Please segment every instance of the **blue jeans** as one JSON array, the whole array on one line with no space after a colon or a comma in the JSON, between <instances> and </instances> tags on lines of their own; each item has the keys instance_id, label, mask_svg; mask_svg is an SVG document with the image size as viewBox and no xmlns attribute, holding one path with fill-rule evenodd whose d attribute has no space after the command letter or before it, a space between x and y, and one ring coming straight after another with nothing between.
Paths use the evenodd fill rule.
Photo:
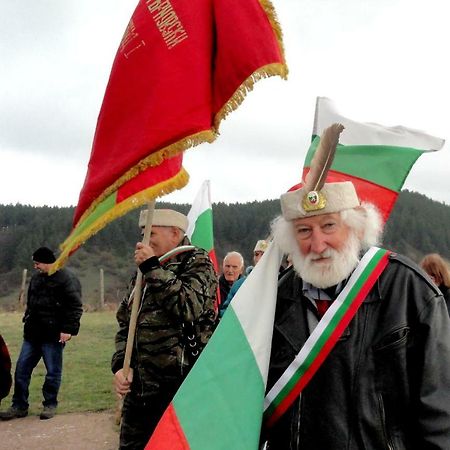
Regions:
<instances>
[{"instance_id":1,"label":"blue jeans","mask_svg":"<svg viewBox=\"0 0 450 450\"><path fill-rule=\"evenodd\" d=\"M25 340L22 345L21 351L16 366L14 378L14 393L12 399L12 407L23 409L28 409L29 386L31 378L32 372L42 357L47 371L42 389L44 399L43 406L53 407L57 407L57 397L61 382L63 361L63 354L64 344L58 342L44 343L33 343Z\"/></svg>"}]
</instances>

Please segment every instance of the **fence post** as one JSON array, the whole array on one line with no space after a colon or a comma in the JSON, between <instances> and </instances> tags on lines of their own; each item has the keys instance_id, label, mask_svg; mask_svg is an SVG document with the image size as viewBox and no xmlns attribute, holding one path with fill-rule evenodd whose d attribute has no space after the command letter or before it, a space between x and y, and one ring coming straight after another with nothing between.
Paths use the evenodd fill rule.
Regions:
<instances>
[{"instance_id":1,"label":"fence post","mask_svg":"<svg viewBox=\"0 0 450 450\"><path fill-rule=\"evenodd\" d=\"M24 299L25 295L25 289L27 274L27 269L23 269L22 280L21 285L18 302L19 304L19 308L22 309L24 308L25 303Z\"/></svg>"},{"instance_id":2,"label":"fence post","mask_svg":"<svg viewBox=\"0 0 450 450\"><path fill-rule=\"evenodd\" d=\"M104 272L103 268L100 268L100 309L104 309L105 298L104 297Z\"/></svg>"}]
</instances>

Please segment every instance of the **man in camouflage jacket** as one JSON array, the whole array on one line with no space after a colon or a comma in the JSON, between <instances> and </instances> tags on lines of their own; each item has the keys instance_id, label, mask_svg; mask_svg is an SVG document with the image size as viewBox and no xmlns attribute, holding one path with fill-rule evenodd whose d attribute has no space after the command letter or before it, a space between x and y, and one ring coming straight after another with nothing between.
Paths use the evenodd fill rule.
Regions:
<instances>
[{"instance_id":1,"label":"man in camouflage jacket","mask_svg":"<svg viewBox=\"0 0 450 450\"><path fill-rule=\"evenodd\" d=\"M192 363L192 356L184 344L186 327L193 327L201 348L206 343L212 333L216 320L216 301L217 279L212 263L206 251L189 245L189 240L184 235L188 222L186 216L171 210L154 210L150 247L138 242L135 253L135 260L144 276L141 305L138 315L129 375L125 378L122 370L124 360L133 295L132 290L122 302L117 313L119 329L115 339L116 349L112 359L112 367L117 395L124 396L119 449L144 449L156 425L187 373ZM140 225L145 224L145 216L141 214Z\"/></svg>"}]
</instances>

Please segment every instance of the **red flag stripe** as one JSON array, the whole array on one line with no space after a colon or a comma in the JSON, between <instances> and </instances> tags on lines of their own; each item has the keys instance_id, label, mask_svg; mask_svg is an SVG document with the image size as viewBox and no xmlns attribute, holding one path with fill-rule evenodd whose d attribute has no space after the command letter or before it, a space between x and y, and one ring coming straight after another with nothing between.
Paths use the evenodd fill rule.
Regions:
<instances>
[{"instance_id":1,"label":"red flag stripe","mask_svg":"<svg viewBox=\"0 0 450 450\"><path fill-rule=\"evenodd\" d=\"M340 182L349 181L353 183L359 198L361 202L369 202L375 205L381 214L384 221L386 221L398 197L398 192L392 190L367 180L344 173L333 170L329 170L326 182ZM289 189L291 191L300 188L302 184L298 184ZM304 168L303 173L303 179L304 179L310 168Z\"/></svg>"},{"instance_id":2,"label":"red flag stripe","mask_svg":"<svg viewBox=\"0 0 450 450\"><path fill-rule=\"evenodd\" d=\"M150 441L147 444L144 450L155 449L159 448L164 449L168 448L168 443L169 441L171 450L190 450L190 446L177 417L173 404L171 403L164 413L155 430Z\"/></svg>"}]
</instances>

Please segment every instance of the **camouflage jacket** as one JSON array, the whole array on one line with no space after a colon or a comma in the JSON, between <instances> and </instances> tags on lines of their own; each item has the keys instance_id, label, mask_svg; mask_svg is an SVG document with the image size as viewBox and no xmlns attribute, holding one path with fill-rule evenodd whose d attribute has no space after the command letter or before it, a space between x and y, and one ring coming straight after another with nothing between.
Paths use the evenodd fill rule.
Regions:
<instances>
[{"instance_id":1,"label":"camouflage jacket","mask_svg":"<svg viewBox=\"0 0 450 450\"><path fill-rule=\"evenodd\" d=\"M156 257L151 258L139 266L144 274L144 279L141 304L137 320L131 365L134 370L132 390L136 395L149 396L158 393L162 390L175 392L186 374L189 365L184 350L183 327L184 323L193 323L204 345L212 333L217 319L216 304L217 277L207 252L197 247L174 256L166 262L159 263ZM116 351L112 359L112 369L113 373L123 367L128 329L131 312L133 281L130 286L129 293L123 300L117 312L119 328L115 340ZM179 245L188 245L189 241L186 237Z\"/></svg>"}]
</instances>

